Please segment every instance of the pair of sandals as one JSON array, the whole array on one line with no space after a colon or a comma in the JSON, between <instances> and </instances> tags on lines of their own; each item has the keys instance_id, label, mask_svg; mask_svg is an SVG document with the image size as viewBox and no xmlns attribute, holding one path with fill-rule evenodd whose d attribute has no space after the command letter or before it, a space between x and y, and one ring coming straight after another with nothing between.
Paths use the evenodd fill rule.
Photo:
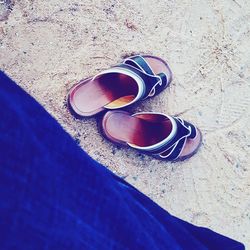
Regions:
<instances>
[{"instance_id":1,"label":"pair of sandals","mask_svg":"<svg viewBox=\"0 0 250 250\"><path fill-rule=\"evenodd\" d=\"M151 155L157 158L172 161L181 161L189 158L196 153L201 144L202 138L200 130L190 123L178 117L175 117L160 113L150 112L143 112L132 114L120 109L127 107L140 101L154 96L158 94L168 87L172 79L172 73L167 63L159 57L148 55L136 55L125 59L122 63L114 66L94 76L83 80L76 84L70 91L68 95L68 105L72 114L78 118L94 116L103 111L107 111L100 122L100 127L103 135L112 142L121 145L126 145L143 153Z\"/></svg>"}]
</instances>

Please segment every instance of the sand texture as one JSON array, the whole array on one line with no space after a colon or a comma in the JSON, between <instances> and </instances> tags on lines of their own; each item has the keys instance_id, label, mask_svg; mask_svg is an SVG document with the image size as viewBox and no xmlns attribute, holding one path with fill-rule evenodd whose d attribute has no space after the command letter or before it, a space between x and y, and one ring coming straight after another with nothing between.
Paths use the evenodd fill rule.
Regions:
<instances>
[{"instance_id":1,"label":"sand texture","mask_svg":"<svg viewBox=\"0 0 250 250\"><path fill-rule=\"evenodd\" d=\"M250 1L244 0L175 0L107 0L63 1L25 0L5 1L1 0L0 5L0 67L15 80L53 115L81 146L86 151L95 159L132 184L174 215L197 225L205 226L243 242L250 250L250 85ZM198 125L203 133L203 144L198 153L189 160L173 164L148 157L130 149L120 148L104 140L98 132L95 118L77 120L69 114L66 104L66 95L71 86L79 80L95 74L113 64L120 62L121 58L132 53L146 53L160 56L169 62L175 77L169 88L158 96L132 108L131 111L155 111L180 116Z\"/></svg>"}]
</instances>

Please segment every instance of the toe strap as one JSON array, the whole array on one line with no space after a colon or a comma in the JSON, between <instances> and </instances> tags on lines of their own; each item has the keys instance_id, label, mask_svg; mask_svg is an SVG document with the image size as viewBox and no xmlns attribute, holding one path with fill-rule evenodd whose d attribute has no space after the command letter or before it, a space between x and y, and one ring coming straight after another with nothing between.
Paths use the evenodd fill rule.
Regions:
<instances>
[{"instance_id":1,"label":"toe strap","mask_svg":"<svg viewBox=\"0 0 250 250\"><path fill-rule=\"evenodd\" d=\"M143 57L139 55L134 55L136 56L132 56L125 59L123 63L134 67L142 71L147 74L151 75L155 75L152 69L148 63Z\"/></svg>"},{"instance_id":2,"label":"toe strap","mask_svg":"<svg viewBox=\"0 0 250 250\"><path fill-rule=\"evenodd\" d=\"M144 92L147 93L144 97L144 99L148 97L152 97L157 94L161 92L168 84L169 79L168 79L166 74L163 73L155 74L152 69L148 63L142 56L138 55L127 58L127 59L124 60L123 64L125 64L135 68L139 70L145 74L152 76L154 76L158 78L158 80L154 85L150 84L149 83L148 85L146 81L146 86L147 90Z\"/></svg>"},{"instance_id":3,"label":"toe strap","mask_svg":"<svg viewBox=\"0 0 250 250\"><path fill-rule=\"evenodd\" d=\"M177 119L185 126L190 129L191 132L189 136L188 137L188 138L193 139L196 137L197 132L196 127L192 124L178 117L179 118L175 118Z\"/></svg>"},{"instance_id":4,"label":"toe strap","mask_svg":"<svg viewBox=\"0 0 250 250\"><path fill-rule=\"evenodd\" d=\"M196 136L197 132L195 126L190 123L185 121L180 118L175 118L179 123L179 125L184 127L189 130L189 133L186 134L179 139L175 140L175 143L170 147L163 151L158 154L160 157L170 161L176 160L180 155L186 144L187 139L194 139ZM178 134L178 129L177 132Z\"/></svg>"},{"instance_id":5,"label":"toe strap","mask_svg":"<svg viewBox=\"0 0 250 250\"><path fill-rule=\"evenodd\" d=\"M154 112L154 115L160 115L171 121L172 125L172 129L166 138L161 141L156 143L156 144L145 147L142 147L131 144L128 143L129 146L143 152L147 154L149 154L168 160L172 161L177 159L181 154L186 144L188 138L189 139L193 139L196 137L197 133L196 127L190 123L183 120L181 118L168 116L160 113L156 114ZM143 114L149 114L147 113L137 113L139 114L135 114L132 116L137 116Z\"/></svg>"},{"instance_id":6,"label":"toe strap","mask_svg":"<svg viewBox=\"0 0 250 250\"><path fill-rule=\"evenodd\" d=\"M163 152L159 154L160 157L170 161L173 160L177 159L181 153L186 143L187 137L185 137L181 139L177 142L170 148Z\"/></svg>"}]
</instances>

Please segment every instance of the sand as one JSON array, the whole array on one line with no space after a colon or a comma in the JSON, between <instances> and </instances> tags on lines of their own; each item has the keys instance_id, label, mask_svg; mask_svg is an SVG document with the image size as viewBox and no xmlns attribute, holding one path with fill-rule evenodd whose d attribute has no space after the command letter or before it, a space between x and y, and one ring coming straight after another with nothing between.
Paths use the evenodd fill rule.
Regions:
<instances>
[{"instance_id":1,"label":"sand","mask_svg":"<svg viewBox=\"0 0 250 250\"><path fill-rule=\"evenodd\" d=\"M208 227L218 232L243 242L250 249L250 98L250 2L246 0L203 0L199 1L187 0L138 0L129 1L119 0L52 1L24 0L8 1L9 7L6 11L6 1L1 0L0 6L0 67L15 80L53 115L81 146L86 151L95 159L136 187L174 215L197 225ZM189 160L173 164L148 157L130 149L119 148L104 140L97 130L96 119L75 120L69 113L66 106L66 93L74 83L118 62L126 55L132 53L147 53L159 56L168 61L174 73L174 79L170 87L163 93L153 99L145 101L130 111L157 111L173 115L177 114L199 126L203 133L203 145L197 154Z\"/></svg>"}]
</instances>

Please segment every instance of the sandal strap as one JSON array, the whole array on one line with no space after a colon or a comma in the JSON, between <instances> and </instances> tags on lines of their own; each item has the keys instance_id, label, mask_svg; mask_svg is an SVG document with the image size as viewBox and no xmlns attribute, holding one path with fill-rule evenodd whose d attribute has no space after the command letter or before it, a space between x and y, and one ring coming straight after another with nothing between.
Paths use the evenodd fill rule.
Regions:
<instances>
[{"instance_id":1,"label":"sandal strap","mask_svg":"<svg viewBox=\"0 0 250 250\"><path fill-rule=\"evenodd\" d=\"M172 161L177 159L180 155L182 151L186 144L187 139L194 139L197 133L195 126L185 121L180 118L176 118L174 119L180 123L181 125L189 130L189 134L184 135L184 136L179 139L177 139L175 143L170 147L163 151L157 154L158 155L166 160ZM177 133L179 133L178 131L177 129Z\"/></svg>"},{"instance_id":2,"label":"sandal strap","mask_svg":"<svg viewBox=\"0 0 250 250\"><path fill-rule=\"evenodd\" d=\"M152 91L155 87L157 85L161 82L161 80L160 76L156 75L152 75L148 74L141 70L133 66L125 64L120 64L113 66L113 68L109 70L111 70L115 68L119 68L121 70L129 72L137 75L142 81L141 81L143 85L143 93L140 98L141 99L145 99L149 96L153 96L151 94Z\"/></svg>"},{"instance_id":3,"label":"sandal strap","mask_svg":"<svg viewBox=\"0 0 250 250\"><path fill-rule=\"evenodd\" d=\"M152 146L152 147L145 149L146 148L141 148L135 147L139 150L145 153L153 154L154 155L163 158L167 160L174 160L178 158L182 151L185 146L186 142L188 138L192 139L195 138L197 132L195 126L185 121L180 118L175 117L171 117L173 121L176 125L176 131L174 135L168 140L164 143L157 147Z\"/></svg>"},{"instance_id":4,"label":"sandal strap","mask_svg":"<svg viewBox=\"0 0 250 250\"><path fill-rule=\"evenodd\" d=\"M138 55L134 55L136 56L132 56L125 59L123 63L129 65L130 65L137 68L145 73L149 74L150 75L155 75L152 69L145 59L142 56Z\"/></svg>"},{"instance_id":5,"label":"sandal strap","mask_svg":"<svg viewBox=\"0 0 250 250\"><path fill-rule=\"evenodd\" d=\"M149 85L148 82L144 82L146 83L145 85L147 89L146 93L148 93L142 98L152 97L161 92L168 84L168 79L166 74L164 73L155 74L152 69L148 63L143 57L144 56L137 55L125 59L123 63L124 64L131 66L135 68L148 75L155 76L157 76L159 80L156 84L152 86L149 82Z\"/></svg>"},{"instance_id":6,"label":"sandal strap","mask_svg":"<svg viewBox=\"0 0 250 250\"><path fill-rule=\"evenodd\" d=\"M177 144L178 142L184 138L188 138L191 133L190 129L183 124L178 118L174 117L172 117L176 124L176 132L170 140L164 144L157 148L151 151L152 154L159 155L165 152L165 151L173 149Z\"/></svg>"}]
</instances>

